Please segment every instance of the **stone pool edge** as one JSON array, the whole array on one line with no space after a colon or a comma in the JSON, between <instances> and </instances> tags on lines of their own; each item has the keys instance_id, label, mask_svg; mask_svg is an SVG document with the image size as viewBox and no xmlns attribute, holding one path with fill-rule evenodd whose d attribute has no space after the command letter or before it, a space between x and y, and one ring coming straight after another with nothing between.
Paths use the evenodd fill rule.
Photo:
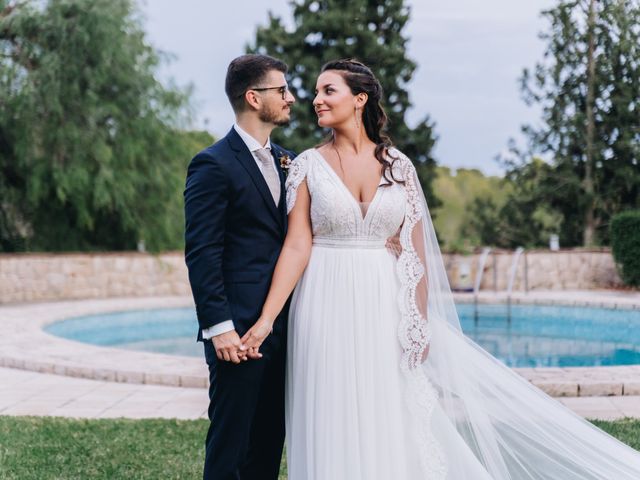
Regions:
<instances>
[{"instance_id":1,"label":"stone pool edge","mask_svg":"<svg viewBox=\"0 0 640 480\"><path fill-rule=\"evenodd\" d=\"M208 372L204 359L129 350L92 345L55 336L44 331L44 326L67 318L120 311L194 306L191 297L168 296L164 297L120 298L6 305L0 305L0 366L52 374L113 382L203 388L208 387Z\"/></svg>"},{"instance_id":2,"label":"stone pool edge","mask_svg":"<svg viewBox=\"0 0 640 480\"><path fill-rule=\"evenodd\" d=\"M74 377L125 383L163 385L197 388L206 388L208 384L208 371L203 358L193 358L96 346L64 339L47 333L42 329L46 325L69 317L128 310L193 306L192 298L168 296L164 297L121 298L5 305L0 305L0 366L44 373L50 373ZM640 395L640 365L629 366L553 368L515 368L516 372L550 395L556 397L617 396ZM549 292L515 293L511 301L515 304L540 304L640 309L640 293L590 292ZM483 291L479 298L480 303L502 303L506 301L503 295ZM473 296L466 293L455 293L455 300L461 303L473 303Z\"/></svg>"}]
</instances>

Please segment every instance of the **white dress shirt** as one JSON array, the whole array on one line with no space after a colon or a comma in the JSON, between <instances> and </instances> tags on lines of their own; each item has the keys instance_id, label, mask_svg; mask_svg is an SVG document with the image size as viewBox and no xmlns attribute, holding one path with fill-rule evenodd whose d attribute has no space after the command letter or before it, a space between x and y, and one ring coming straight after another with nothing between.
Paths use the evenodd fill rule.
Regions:
<instances>
[{"instance_id":1,"label":"white dress shirt","mask_svg":"<svg viewBox=\"0 0 640 480\"><path fill-rule=\"evenodd\" d=\"M260 171L263 172L263 164L258 158L255 153L256 150L264 148L271 150L270 138L268 138L265 144L261 145L257 140L244 130L236 123L233 127L245 144L251 153ZM202 330L202 337L205 339L209 339L213 337L230 331L235 329L232 319L228 319L213 326ZM272 167L277 174L278 172L275 163L272 163Z\"/></svg>"}]
</instances>

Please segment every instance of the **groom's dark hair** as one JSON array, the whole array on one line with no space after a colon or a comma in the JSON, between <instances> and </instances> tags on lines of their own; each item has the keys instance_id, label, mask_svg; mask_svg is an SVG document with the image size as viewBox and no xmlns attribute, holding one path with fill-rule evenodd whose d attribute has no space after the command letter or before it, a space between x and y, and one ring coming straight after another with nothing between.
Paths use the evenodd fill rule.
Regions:
<instances>
[{"instance_id":1,"label":"groom's dark hair","mask_svg":"<svg viewBox=\"0 0 640 480\"><path fill-rule=\"evenodd\" d=\"M225 84L225 91L235 113L245 110L246 103L244 97L244 93L252 87L257 87L271 69L286 73L288 69L287 65L282 61L267 55L253 54L247 54L236 58L230 63L227 72Z\"/></svg>"}]
</instances>

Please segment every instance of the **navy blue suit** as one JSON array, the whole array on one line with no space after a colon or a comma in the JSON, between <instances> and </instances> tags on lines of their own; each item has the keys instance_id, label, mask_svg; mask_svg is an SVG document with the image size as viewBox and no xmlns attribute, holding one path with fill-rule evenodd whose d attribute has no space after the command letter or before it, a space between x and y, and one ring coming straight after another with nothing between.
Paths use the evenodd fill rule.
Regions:
<instances>
[{"instance_id":1,"label":"navy blue suit","mask_svg":"<svg viewBox=\"0 0 640 480\"><path fill-rule=\"evenodd\" d=\"M197 154L189 164L185 193L185 256L199 324L198 340L202 341L201 330L231 319L241 338L257 320L267 295L273 273L286 233L287 223L284 176L277 159L285 154L294 157L292 153L272 143L271 150L281 181L281 197L277 207L256 161L233 127L224 138ZM277 479L284 440L284 390L287 308L285 307L274 323L273 333L267 337L260 350L264 358L235 364L218 360L211 341L204 341L205 357L210 371L209 406L210 427L207 435L204 480Z\"/></svg>"}]
</instances>

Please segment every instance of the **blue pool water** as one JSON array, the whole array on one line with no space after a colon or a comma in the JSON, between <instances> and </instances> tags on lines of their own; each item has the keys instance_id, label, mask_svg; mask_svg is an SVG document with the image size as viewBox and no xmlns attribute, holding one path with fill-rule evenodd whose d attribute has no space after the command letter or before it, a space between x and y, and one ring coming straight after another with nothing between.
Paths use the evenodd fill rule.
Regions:
<instances>
[{"instance_id":1,"label":"blue pool water","mask_svg":"<svg viewBox=\"0 0 640 480\"><path fill-rule=\"evenodd\" d=\"M515 367L582 366L595 366L640 364L640 310L614 310L610 309L549 306L512 306L511 321L507 317L506 305L480 305L478 321L474 321L474 305L461 304L457 306L464 332L485 349L508 365ZM103 314L69 319L49 325L45 330L54 335L91 344L188 356L202 356L202 345L195 342L196 322L194 310L187 308L180 308Z\"/></svg>"}]
</instances>

